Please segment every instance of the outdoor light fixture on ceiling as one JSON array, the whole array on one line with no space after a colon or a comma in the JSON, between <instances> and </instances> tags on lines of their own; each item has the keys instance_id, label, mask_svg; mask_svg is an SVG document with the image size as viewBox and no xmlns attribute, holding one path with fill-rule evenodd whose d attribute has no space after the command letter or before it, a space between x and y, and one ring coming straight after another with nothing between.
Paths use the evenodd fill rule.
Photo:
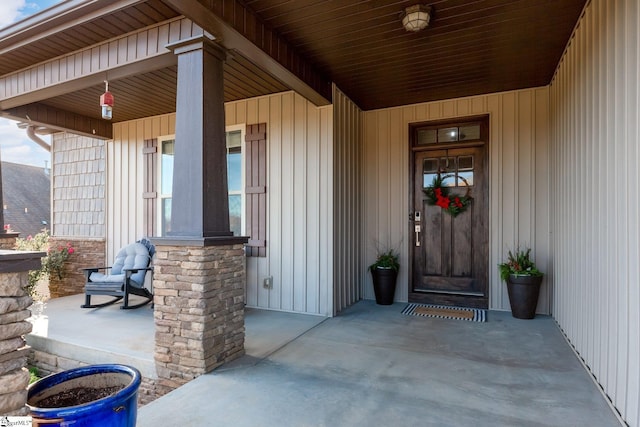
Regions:
<instances>
[{"instance_id":1,"label":"outdoor light fixture on ceiling","mask_svg":"<svg viewBox=\"0 0 640 427\"><path fill-rule=\"evenodd\" d=\"M108 120L112 120L112 112L114 103L114 99L113 95L109 92L108 87L108 81L104 81L105 85L105 93L100 96L100 103L102 111L102 118Z\"/></svg>"},{"instance_id":2,"label":"outdoor light fixture on ceiling","mask_svg":"<svg viewBox=\"0 0 640 427\"><path fill-rule=\"evenodd\" d=\"M404 12L401 13L402 24L407 31L416 32L421 30L427 27L430 21L431 7L419 4L407 7Z\"/></svg>"}]
</instances>

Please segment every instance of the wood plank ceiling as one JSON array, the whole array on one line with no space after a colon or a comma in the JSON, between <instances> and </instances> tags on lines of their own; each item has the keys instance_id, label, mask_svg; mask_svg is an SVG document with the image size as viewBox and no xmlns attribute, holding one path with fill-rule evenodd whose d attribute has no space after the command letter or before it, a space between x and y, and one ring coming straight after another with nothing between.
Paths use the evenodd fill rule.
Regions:
<instances>
[{"instance_id":1,"label":"wood plank ceiling","mask_svg":"<svg viewBox=\"0 0 640 427\"><path fill-rule=\"evenodd\" d=\"M245 5L255 13L260 21L284 38L294 50L332 81L364 110L544 85L548 84L586 0L436 0L426 3L433 7L432 23L424 31L409 33L401 25L400 14L405 7L415 4L417 0L244 0ZM177 13L160 0L141 1L90 22L74 25L35 43L26 43L18 49L9 51L0 41L0 75L169 19L176 17ZM110 90L115 94L114 122L175 111L176 66L110 82ZM236 52L232 52L225 66L225 100L230 101L288 90L285 85ZM98 99L104 88L99 86L42 101L47 105L91 117L99 118ZM232 0L198 0L213 11L224 11L224 20L243 18L233 15L228 19L225 7L234 8Z\"/></svg>"},{"instance_id":2,"label":"wood plank ceiling","mask_svg":"<svg viewBox=\"0 0 640 427\"><path fill-rule=\"evenodd\" d=\"M8 48L0 42L0 53L2 57L0 64L0 76L49 59L102 42L111 38L155 24L177 16L176 12L167 6L160 0L149 0L130 7L118 10L109 15L103 16L82 24L68 27L61 31L52 34L43 39L39 39L37 43L24 43L20 48L4 52Z\"/></svg>"},{"instance_id":3,"label":"wood plank ceiling","mask_svg":"<svg viewBox=\"0 0 640 427\"><path fill-rule=\"evenodd\" d=\"M36 63L44 61L178 16L178 13L159 0L139 1L133 5L84 23L66 28L34 43L24 43L19 49L9 50L0 42L0 75L16 71ZM176 96L177 66L167 68L119 80L112 80L109 87L115 98L116 106L113 113L113 122L130 120L148 116L175 112ZM230 52L224 67L224 80L225 102L289 90L286 86L237 53ZM46 105L92 118L100 119L99 97L104 91L103 84L55 97L40 102Z\"/></svg>"},{"instance_id":4,"label":"wood plank ceiling","mask_svg":"<svg viewBox=\"0 0 640 427\"><path fill-rule=\"evenodd\" d=\"M586 1L582 0L439 0L421 3L432 6L433 16L429 27L417 33L409 33L401 26L400 14L405 7L416 4L418 0L350 0L330 1L308 0L246 0L247 6L256 12L265 23L288 40L295 50L322 71L362 108L366 110L492 92L547 85L551 78Z\"/></svg>"}]
</instances>

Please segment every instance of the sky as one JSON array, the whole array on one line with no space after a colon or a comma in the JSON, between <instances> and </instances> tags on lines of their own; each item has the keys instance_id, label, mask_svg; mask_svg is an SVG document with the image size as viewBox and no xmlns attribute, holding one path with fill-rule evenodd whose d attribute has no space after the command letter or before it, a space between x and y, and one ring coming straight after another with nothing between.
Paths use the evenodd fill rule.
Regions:
<instances>
[{"instance_id":1,"label":"sky","mask_svg":"<svg viewBox=\"0 0 640 427\"><path fill-rule=\"evenodd\" d=\"M50 160L50 153L29 139L26 135L26 130L17 128L17 122L8 119L0 118L0 157L2 161L25 164L41 167L45 167L45 160L50 168L51 165ZM4 28L11 24L63 1L64 0L0 0L0 28ZM50 136L41 136L41 138L50 144Z\"/></svg>"}]
</instances>

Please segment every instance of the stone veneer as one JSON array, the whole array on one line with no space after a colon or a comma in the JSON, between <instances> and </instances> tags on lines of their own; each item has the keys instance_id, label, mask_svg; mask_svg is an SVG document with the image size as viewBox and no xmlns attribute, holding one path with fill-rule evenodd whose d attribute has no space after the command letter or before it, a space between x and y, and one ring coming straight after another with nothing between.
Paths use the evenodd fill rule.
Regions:
<instances>
[{"instance_id":1,"label":"stone veneer","mask_svg":"<svg viewBox=\"0 0 640 427\"><path fill-rule=\"evenodd\" d=\"M19 233L0 233L0 250L11 250L15 249L16 241L16 239L19 235Z\"/></svg>"},{"instance_id":2,"label":"stone veneer","mask_svg":"<svg viewBox=\"0 0 640 427\"><path fill-rule=\"evenodd\" d=\"M138 395L138 405L144 405L197 377L237 358L244 354L244 311L245 261L243 244L233 244L218 246L172 246L159 244L156 240L156 255L154 261L154 284L155 302L154 319L156 330L155 362L158 378L143 378ZM86 365L83 361L32 349L29 356L29 364L38 368L39 374L43 376ZM66 244L67 240L60 240L59 244Z\"/></svg>"},{"instance_id":3,"label":"stone veneer","mask_svg":"<svg viewBox=\"0 0 640 427\"><path fill-rule=\"evenodd\" d=\"M27 396L27 391L30 375L26 367L29 348L26 344L24 336L32 331L32 324L26 320L32 315L28 309L33 302L30 296L26 293L25 288L28 282L28 270L35 268L40 265L40 260L44 253L40 252L21 252L9 250L0 250L0 415L27 415L29 411L26 406Z\"/></svg>"},{"instance_id":4,"label":"stone veneer","mask_svg":"<svg viewBox=\"0 0 640 427\"><path fill-rule=\"evenodd\" d=\"M106 266L105 262L106 244L105 239L95 239L83 237L64 238L56 237L51 237L49 241L51 249L58 246L66 246L68 242L74 247L74 253L70 255L64 266L61 280L53 275L49 278L49 289L51 298L56 298L71 295L79 294L84 292L85 276L81 269L86 268Z\"/></svg>"},{"instance_id":5,"label":"stone veneer","mask_svg":"<svg viewBox=\"0 0 640 427\"><path fill-rule=\"evenodd\" d=\"M156 241L156 257L154 263L155 324L156 328L155 347L155 358L158 380L156 392L161 396L195 378L237 358L244 354L244 307L245 261L243 244L234 244L213 246L169 246Z\"/></svg>"}]
</instances>

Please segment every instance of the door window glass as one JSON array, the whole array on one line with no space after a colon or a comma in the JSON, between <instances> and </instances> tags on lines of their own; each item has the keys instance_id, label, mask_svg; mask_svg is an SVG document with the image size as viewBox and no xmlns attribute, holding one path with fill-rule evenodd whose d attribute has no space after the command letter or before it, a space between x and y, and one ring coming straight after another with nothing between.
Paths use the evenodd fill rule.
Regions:
<instances>
[{"instance_id":1,"label":"door window glass","mask_svg":"<svg viewBox=\"0 0 640 427\"><path fill-rule=\"evenodd\" d=\"M457 174L458 180L457 184L459 187L468 186L473 186L473 182L474 174L473 156L458 156L458 170Z\"/></svg>"},{"instance_id":2,"label":"door window glass","mask_svg":"<svg viewBox=\"0 0 640 427\"><path fill-rule=\"evenodd\" d=\"M456 157L425 158L423 161L423 189L431 186L439 171L443 179L442 187L465 187L474 185L474 161L473 156L460 156Z\"/></svg>"},{"instance_id":3,"label":"door window glass","mask_svg":"<svg viewBox=\"0 0 640 427\"><path fill-rule=\"evenodd\" d=\"M426 188L432 184L433 180L437 175L439 160L438 158L426 158L423 162L423 187Z\"/></svg>"}]
</instances>

